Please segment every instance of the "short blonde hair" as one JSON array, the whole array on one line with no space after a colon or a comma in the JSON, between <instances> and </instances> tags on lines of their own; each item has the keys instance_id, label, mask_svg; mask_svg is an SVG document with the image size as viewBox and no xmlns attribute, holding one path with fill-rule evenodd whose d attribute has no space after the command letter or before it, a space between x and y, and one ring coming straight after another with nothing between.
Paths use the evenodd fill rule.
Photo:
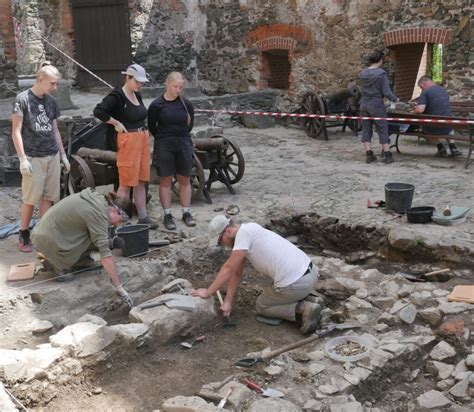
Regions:
<instances>
[{"instance_id":1,"label":"short blonde hair","mask_svg":"<svg viewBox=\"0 0 474 412\"><path fill-rule=\"evenodd\" d=\"M165 81L165 84L168 85L171 81L176 80L182 80L185 82L187 81L181 72L173 71L168 74Z\"/></svg>"},{"instance_id":2,"label":"short blonde hair","mask_svg":"<svg viewBox=\"0 0 474 412\"><path fill-rule=\"evenodd\" d=\"M46 61L41 64L40 68L37 72L36 77L37 81L40 77L49 76L47 77L61 78L61 75L57 68L50 63L50 62Z\"/></svg>"}]
</instances>

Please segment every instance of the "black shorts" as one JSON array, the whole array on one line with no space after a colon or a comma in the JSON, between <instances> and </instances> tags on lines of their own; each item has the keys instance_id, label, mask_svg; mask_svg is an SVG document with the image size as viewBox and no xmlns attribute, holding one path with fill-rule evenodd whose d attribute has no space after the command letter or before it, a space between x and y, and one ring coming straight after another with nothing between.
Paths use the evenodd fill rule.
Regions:
<instances>
[{"instance_id":1,"label":"black shorts","mask_svg":"<svg viewBox=\"0 0 474 412\"><path fill-rule=\"evenodd\" d=\"M190 138L183 139L175 138L162 138L155 140L153 155L153 164L156 168L159 176L172 176L176 174L190 177L193 159L193 145Z\"/></svg>"}]
</instances>

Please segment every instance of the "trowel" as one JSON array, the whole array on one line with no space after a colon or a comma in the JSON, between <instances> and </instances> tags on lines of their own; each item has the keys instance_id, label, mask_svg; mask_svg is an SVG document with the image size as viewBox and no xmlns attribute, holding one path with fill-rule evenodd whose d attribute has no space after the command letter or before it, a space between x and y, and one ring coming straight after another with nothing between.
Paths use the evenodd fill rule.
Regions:
<instances>
[{"instance_id":1,"label":"trowel","mask_svg":"<svg viewBox=\"0 0 474 412\"><path fill-rule=\"evenodd\" d=\"M203 342L206 338L205 334L200 336L198 336L191 341L190 343L188 342L181 342L181 346L186 348L189 349L190 349L197 343Z\"/></svg>"},{"instance_id":2,"label":"trowel","mask_svg":"<svg viewBox=\"0 0 474 412\"><path fill-rule=\"evenodd\" d=\"M275 389L269 388L264 389L254 382L249 379L244 379L243 382L246 386L256 391L262 395L268 397L276 398L283 397L284 393L280 391Z\"/></svg>"}]
</instances>

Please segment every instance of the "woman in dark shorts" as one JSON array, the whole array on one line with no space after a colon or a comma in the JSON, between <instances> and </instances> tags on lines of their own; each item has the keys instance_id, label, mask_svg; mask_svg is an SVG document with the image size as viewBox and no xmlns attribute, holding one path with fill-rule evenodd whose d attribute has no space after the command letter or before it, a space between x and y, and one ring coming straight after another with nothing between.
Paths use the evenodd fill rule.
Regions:
<instances>
[{"instance_id":1,"label":"woman in dark shorts","mask_svg":"<svg viewBox=\"0 0 474 412\"><path fill-rule=\"evenodd\" d=\"M159 193L161 203L164 210L164 225L169 231L177 228L171 213L172 183L173 176L176 176L179 186L179 194L182 211L182 220L188 226L195 226L195 222L191 214L190 207L192 190L190 181L193 153L193 145L190 134L194 118L194 109L191 103L181 96L185 81L183 75L178 72L171 72L166 79L166 90L164 94L153 101L148 110L148 124L150 132L154 137L153 165L156 167L160 178Z\"/></svg>"},{"instance_id":2,"label":"woman in dark shorts","mask_svg":"<svg viewBox=\"0 0 474 412\"><path fill-rule=\"evenodd\" d=\"M129 197L131 188L133 188L133 199L138 215L138 223L147 224L153 229L157 228L158 224L149 218L146 208L146 184L150 179L150 152L149 135L144 123L147 117L147 111L139 92L143 83L148 81L144 67L137 64L132 64L123 73L125 77L124 86L116 88L97 105L94 110L94 116L101 120L109 125L108 139L112 147L116 144L117 158L117 166L119 174L119 187L117 193L118 197Z\"/></svg>"}]
</instances>

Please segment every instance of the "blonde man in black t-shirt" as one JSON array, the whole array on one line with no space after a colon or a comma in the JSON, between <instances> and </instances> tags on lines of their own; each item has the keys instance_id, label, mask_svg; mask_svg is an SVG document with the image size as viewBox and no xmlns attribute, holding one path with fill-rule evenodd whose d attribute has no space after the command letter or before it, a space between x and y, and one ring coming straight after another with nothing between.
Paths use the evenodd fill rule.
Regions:
<instances>
[{"instance_id":1,"label":"blonde man in black t-shirt","mask_svg":"<svg viewBox=\"0 0 474 412\"><path fill-rule=\"evenodd\" d=\"M48 63L44 63L38 72L33 87L17 95L14 105L12 117L12 137L15 148L20 161L20 171L22 175L22 183L23 203L20 222L19 249L24 252L31 252L33 249L30 237L29 227L35 205L39 203L39 212L40 218L60 197L60 163L62 163L66 173L70 171L70 165L64 149L60 133L58 128L57 119L60 115L59 109L55 100L50 94L56 90L61 75L57 69Z\"/></svg>"}]
</instances>

